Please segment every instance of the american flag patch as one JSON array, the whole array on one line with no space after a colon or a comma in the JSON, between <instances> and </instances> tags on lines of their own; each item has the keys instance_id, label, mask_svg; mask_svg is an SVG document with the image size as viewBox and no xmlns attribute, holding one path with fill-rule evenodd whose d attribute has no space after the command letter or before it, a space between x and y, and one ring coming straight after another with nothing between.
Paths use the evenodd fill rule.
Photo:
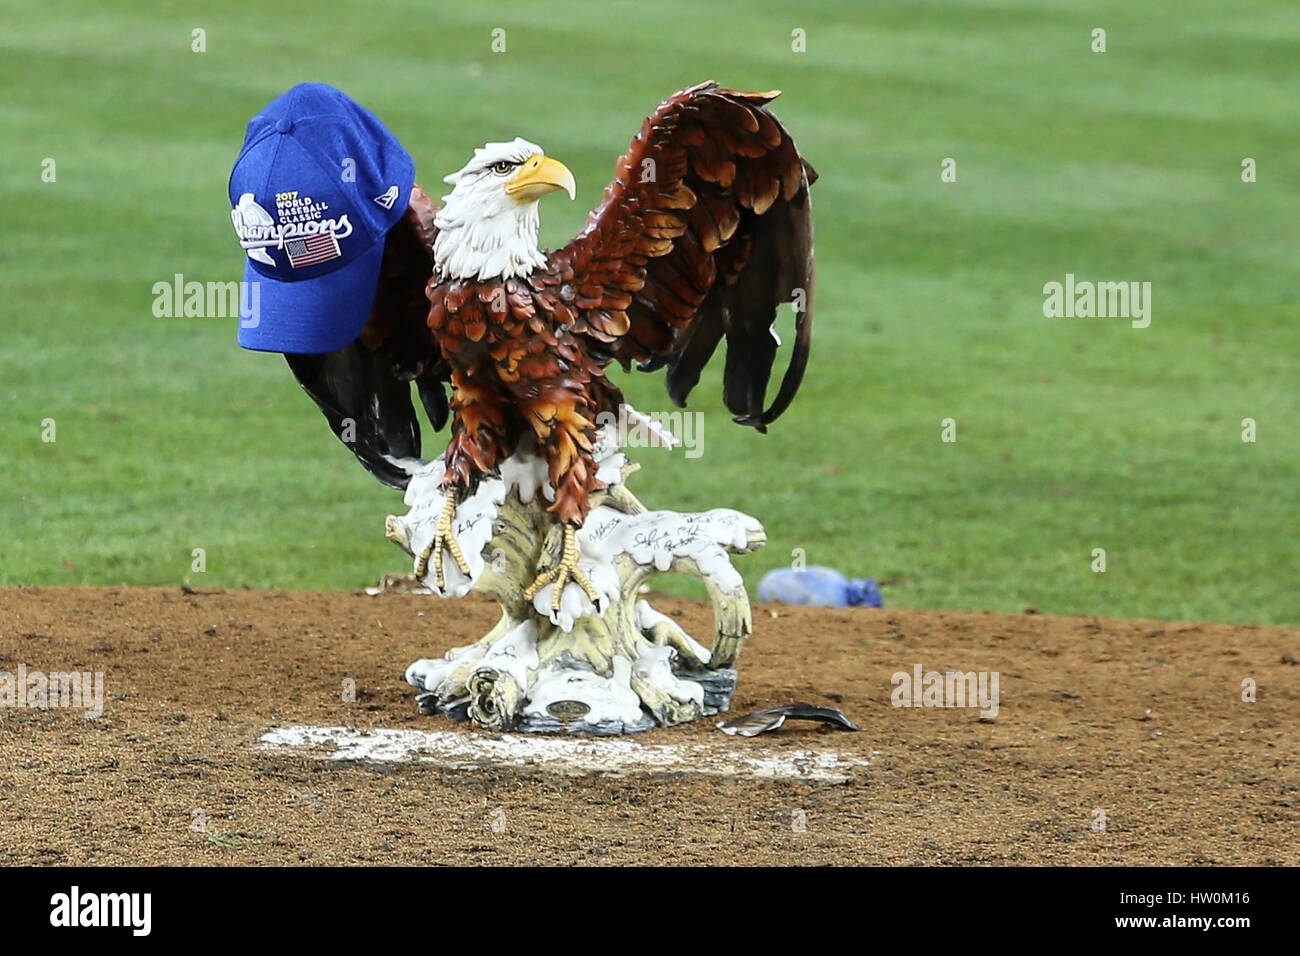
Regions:
<instances>
[{"instance_id":1,"label":"american flag patch","mask_svg":"<svg viewBox=\"0 0 1300 956\"><path fill-rule=\"evenodd\" d=\"M342 256L338 241L332 232L326 232L309 237L289 240L284 244L292 268L305 268Z\"/></svg>"}]
</instances>

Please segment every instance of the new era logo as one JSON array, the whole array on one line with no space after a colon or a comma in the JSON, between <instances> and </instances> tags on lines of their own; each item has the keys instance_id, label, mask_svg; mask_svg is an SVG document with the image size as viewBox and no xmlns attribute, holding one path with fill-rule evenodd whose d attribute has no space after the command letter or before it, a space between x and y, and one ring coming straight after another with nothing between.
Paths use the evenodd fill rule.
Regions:
<instances>
[{"instance_id":1,"label":"new era logo","mask_svg":"<svg viewBox=\"0 0 1300 956\"><path fill-rule=\"evenodd\" d=\"M391 209L398 197L400 191L398 185L392 185L386 192L379 196L374 197L373 201L386 209Z\"/></svg>"}]
</instances>

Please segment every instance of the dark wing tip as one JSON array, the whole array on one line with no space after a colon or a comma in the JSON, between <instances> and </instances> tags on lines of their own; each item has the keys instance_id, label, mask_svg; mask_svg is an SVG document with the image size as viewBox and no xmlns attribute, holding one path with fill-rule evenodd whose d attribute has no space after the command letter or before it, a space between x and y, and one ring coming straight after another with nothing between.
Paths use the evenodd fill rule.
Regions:
<instances>
[{"instance_id":1,"label":"dark wing tip","mask_svg":"<svg viewBox=\"0 0 1300 956\"><path fill-rule=\"evenodd\" d=\"M732 419L734 423L755 428L759 433L766 434L768 422L764 422L764 415L750 415L746 416L737 416Z\"/></svg>"}]
</instances>

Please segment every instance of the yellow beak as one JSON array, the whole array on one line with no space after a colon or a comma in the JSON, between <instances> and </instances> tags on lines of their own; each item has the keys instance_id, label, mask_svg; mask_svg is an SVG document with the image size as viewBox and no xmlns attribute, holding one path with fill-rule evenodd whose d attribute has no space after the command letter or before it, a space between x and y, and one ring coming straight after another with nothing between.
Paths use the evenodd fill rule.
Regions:
<instances>
[{"instance_id":1,"label":"yellow beak","mask_svg":"<svg viewBox=\"0 0 1300 956\"><path fill-rule=\"evenodd\" d=\"M567 191L571 200L576 198L576 186L574 178L570 170L558 161L538 153L528 158L519 168L515 175L505 186L505 190L508 195L520 202L536 201L546 194L559 189Z\"/></svg>"}]
</instances>

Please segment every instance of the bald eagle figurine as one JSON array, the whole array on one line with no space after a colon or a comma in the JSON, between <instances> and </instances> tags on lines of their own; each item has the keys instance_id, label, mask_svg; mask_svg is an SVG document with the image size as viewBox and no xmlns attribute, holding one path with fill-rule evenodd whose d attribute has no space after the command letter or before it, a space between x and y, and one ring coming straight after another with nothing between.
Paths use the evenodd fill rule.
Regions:
<instances>
[{"instance_id":1,"label":"bald eagle figurine","mask_svg":"<svg viewBox=\"0 0 1300 956\"><path fill-rule=\"evenodd\" d=\"M724 401L738 423L763 431L788 407L803 378L811 336L814 274L810 187L817 175L767 105L777 94L725 90L710 81L671 95L642 125L583 230L563 248L549 253L538 250L539 200L557 190L575 198L575 178L565 166L525 139L486 144L464 167L444 179L452 188L438 208L417 185L405 218L389 232L381 278L369 322L356 342L336 353L286 356L296 376L321 407L339 436L348 422L348 446L382 482L404 488L410 476L399 460L419 457L420 438L409 386L414 381L433 427L452 423L443 484L447 502L433 538L417 557L416 573L443 588L446 557L470 573L453 531L456 506L527 439L546 460L555 497L548 510L564 525L561 559L532 582L525 598L553 582L555 607L567 582L577 583L594 603L598 595L579 565L575 534L590 510L590 495L601 487L593 454L598 416L619 410L624 397L604 372L613 361L647 371L666 367L668 395L681 406L725 335ZM771 404L765 398L779 343L774 328L779 306L794 302L796 331L787 368Z\"/></svg>"}]
</instances>

